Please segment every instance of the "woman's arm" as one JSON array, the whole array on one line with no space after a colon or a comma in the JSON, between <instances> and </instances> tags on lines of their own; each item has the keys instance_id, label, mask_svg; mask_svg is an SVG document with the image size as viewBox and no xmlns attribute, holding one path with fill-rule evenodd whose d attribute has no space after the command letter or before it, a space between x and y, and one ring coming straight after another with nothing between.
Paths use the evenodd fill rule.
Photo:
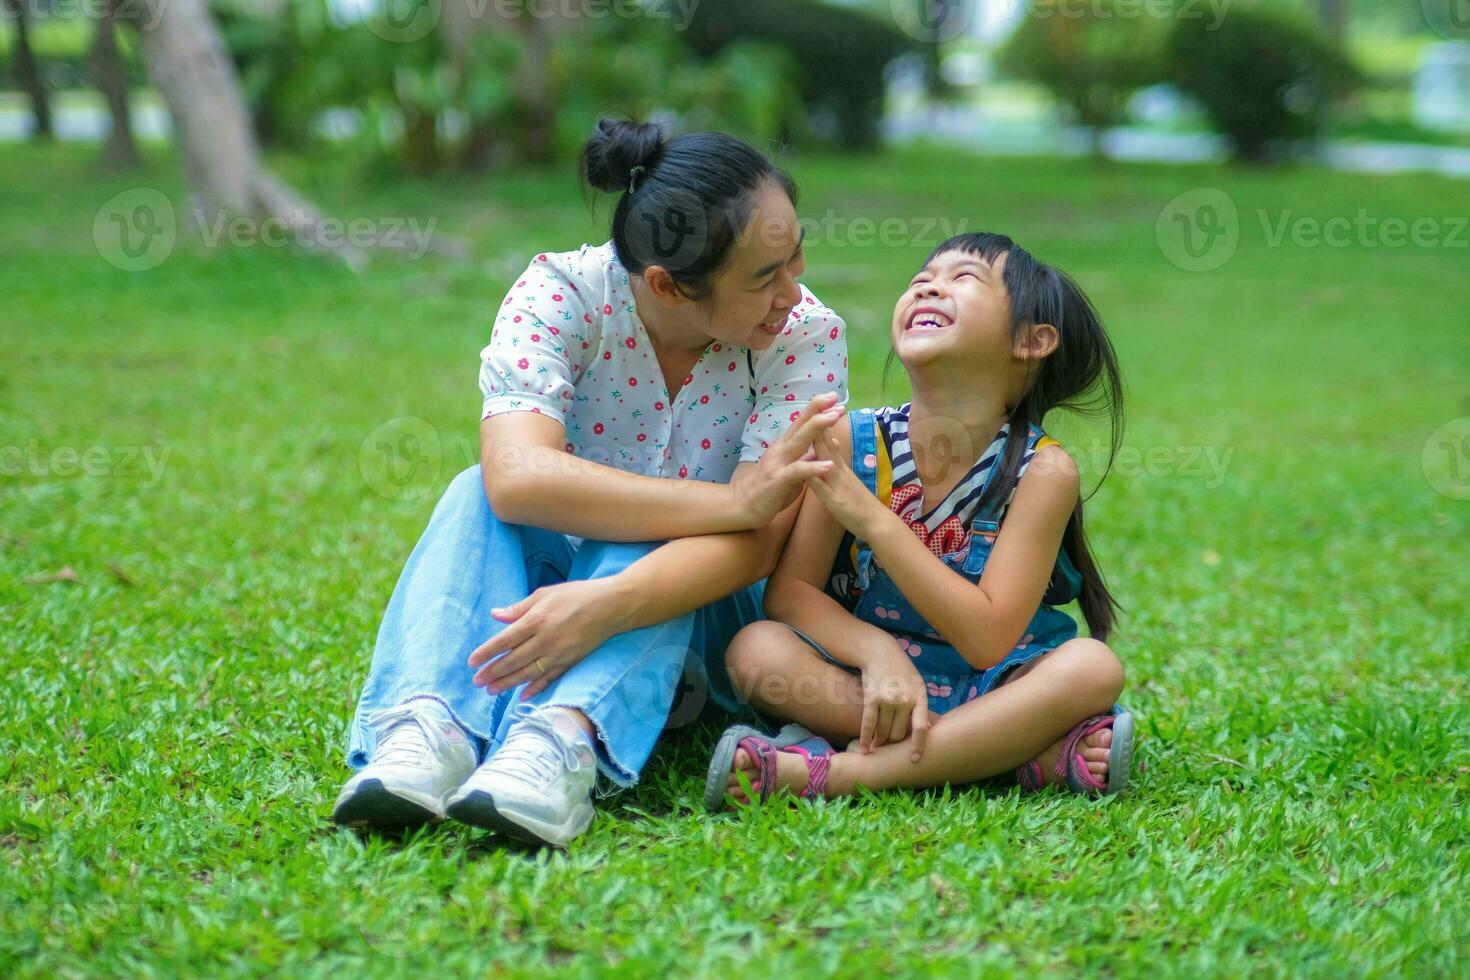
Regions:
<instances>
[{"instance_id":1,"label":"woman's arm","mask_svg":"<svg viewBox=\"0 0 1470 980\"><path fill-rule=\"evenodd\" d=\"M790 427L757 462L739 465L729 484L640 476L565 453L564 425L547 415L530 412L503 413L481 421L481 465L488 500L497 517L506 523L532 525L582 537L615 542L651 541L744 531L764 526L801 495L803 480L830 467L808 452L816 435L843 417L836 393L814 397Z\"/></svg>"},{"instance_id":2,"label":"woman's arm","mask_svg":"<svg viewBox=\"0 0 1470 980\"><path fill-rule=\"evenodd\" d=\"M818 446L823 455L839 461L830 477L811 482L847 526L869 543L885 571L916 610L973 666L981 670L994 666L1014 647L1042 600L1056 562L1067 521L1078 500L1080 480L1075 463L1059 446L1043 448L1021 481L979 583L973 585L947 568L898 517L875 500L840 462L842 456L830 440ZM868 500L864 501L853 492L853 482Z\"/></svg>"},{"instance_id":3,"label":"woman's arm","mask_svg":"<svg viewBox=\"0 0 1470 980\"><path fill-rule=\"evenodd\" d=\"M615 575L599 579L568 582L543 588L510 608L496 613L496 618L511 625L472 653L470 665L478 670L474 681L498 692L530 681L525 697L534 696L609 636L674 619L725 597L769 575L796 515L798 505L793 504L762 528L738 533L684 537L664 544Z\"/></svg>"}]
</instances>

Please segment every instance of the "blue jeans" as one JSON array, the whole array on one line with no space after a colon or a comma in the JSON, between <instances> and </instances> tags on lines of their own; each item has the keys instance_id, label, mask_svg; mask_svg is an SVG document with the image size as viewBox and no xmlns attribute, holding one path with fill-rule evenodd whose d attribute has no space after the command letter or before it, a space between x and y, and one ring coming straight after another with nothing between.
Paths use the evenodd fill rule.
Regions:
<instances>
[{"instance_id":1,"label":"blue jeans","mask_svg":"<svg viewBox=\"0 0 1470 980\"><path fill-rule=\"evenodd\" d=\"M490 617L490 610L511 605L541 586L572 580L589 580L616 574L660 545L585 541L575 549L563 533L499 522L488 505L478 465L458 475L442 498L399 579L381 624L371 667L349 732L348 765L359 769L371 759L377 735L365 720L378 710L424 695L440 701L475 741L481 760L487 759L504 740L525 686L494 696L473 685L470 652L506 626ZM671 621L612 636L527 703L579 708L598 730L599 771L620 788L634 785L662 730L703 717L746 711L732 690L723 663L724 650L738 629L761 618L763 582ZM678 693L684 694L670 716Z\"/></svg>"}]
</instances>

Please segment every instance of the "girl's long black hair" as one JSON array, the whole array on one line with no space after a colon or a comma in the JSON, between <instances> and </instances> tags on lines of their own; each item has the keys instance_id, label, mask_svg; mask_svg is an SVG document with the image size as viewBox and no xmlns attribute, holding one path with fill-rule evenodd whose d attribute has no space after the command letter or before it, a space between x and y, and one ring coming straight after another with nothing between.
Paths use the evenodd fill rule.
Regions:
<instances>
[{"instance_id":1,"label":"girl's long black hair","mask_svg":"<svg viewBox=\"0 0 1470 980\"><path fill-rule=\"evenodd\" d=\"M978 232L953 237L932 251L925 264L942 254L956 250L979 255L989 263L1006 256L1003 278L1011 302L1013 338L1018 339L1035 324L1052 324L1061 336L1057 350L1039 362L1019 402L1010 408L1008 436L997 469L978 504L981 512L1008 500L1016 487L1031 425L1041 426L1046 414L1057 407L1091 415L1105 415L1110 421L1110 454L1104 480L1121 443L1124 418L1121 375L1116 354L1093 303L1068 275L1036 258L1006 235ZM1082 591L1078 602L1093 637L1107 639L1119 608L1091 554L1084 531L1083 502L1080 498L1064 531L1063 548L1082 577Z\"/></svg>"}]
</instances>

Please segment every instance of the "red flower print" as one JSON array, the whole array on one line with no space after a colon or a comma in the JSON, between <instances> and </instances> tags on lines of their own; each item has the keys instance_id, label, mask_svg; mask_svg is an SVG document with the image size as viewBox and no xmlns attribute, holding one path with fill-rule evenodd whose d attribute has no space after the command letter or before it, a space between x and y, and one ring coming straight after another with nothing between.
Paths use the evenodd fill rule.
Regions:
<instances>
[{"instance_id":1,"label":"red flower print","mask_svg":"<svg viewBox=\"0 0 1470 980\"><path fill-rule=\"evenodd\" d=\"M799 416L800 412L792 412L789 417L789 420L794 422Z\"/></svg>"},{"instance_id":2,"label":"red flower print","mask_svg":"<svg viewBox=\"0 0 1470 980\"><path fill-rule=\"evenodd\" d=\"M709 450L712 446L711 439L706 438L701 441L701 447L706 450Z\"/></svg>"},{"instance_id":3,"label":"red flower print","mask_svg":"<svg viewBox=\"0 0 1470 980\"><path fill-rule=\"evenodd\" d=\"M663 411L665 407L664 403L661 401L655 401L654 407L656 411Z\"/></svg>"},{"instance_id":4,"label":"red flower print","mask_svg":"<svg viewBox=\"0 0 1470 980\"><path fill-rule=\"evenodd\" d=\"M534 414L541 414L541 410L537 407L533 407L531 411Z\"/></svg>"},{"instance_id":5,"label":"red flower print","mask_svg":"<svg viewBox=\"0 0 1470 980\"><path fill-rule=\"evenodd\" d=\"M590 314L584 314L584 322L588 323L592 323L592 318Z\"/></svg>"},{"instance_id":6,"label":"red flower print","mask_svg":"<svg viewBox=\"0 0 1470 980\"><path fill-rule=\"evenodd\" d=\"M584 340L581 344L581 349L586 351L589 347L589 343Z\"/></svg>"},{"instance_id":7,"label":"red flower print","mask_svg":"<svg viewBox=\"0 0 1470 980\"><path fill-rule=\"evenodd\" d=\"M537 256L537 262L547 262L548 258L546 254L541 254Z\"/></svg>"},{"instance_id":8,"label":"red flower print","mask_svg":"<svg viewBox=\"0 0 1470 980\"><path fill-rule=\"evenodd\" d=\"M603 311L604 315L611 315L613 312L613 307L609 304L604 304Z\"/></svg>"},{"instance_id":9,"label":"red flower print","mask_svg":"<svg viewBox=\"0 0 1470 980\"><path fill-rule=\"evenodd\" d=\"M733 372L736 370L737 366L736 362L730 362L728 366L728 371Z\"/></svg>"},{"instance_id":10,"label":"red flower print","mask_svg":"<svg viewBox=\"0 0 1470 980\"><path fill-rule=\"evenodd\" d=\"M554 293L551 297L553 301L557 302L561 302L564 300L564 296L559 293Z\"/></svg>"},{"instance_id":11,"label":"red flower print","mask_svg":"<svg viewBox=\"0 0 1470 980\"><path fill-rule=\"evenodd\" d=\"M805 297L805 302L809 305L815 305L816 301L814 297L809 295Z\"/></svg>"},{"instance_id":12,"label":"red flower print","mask_svg":"<svg viewBox=\"0 0 1470 980\"><path fill-rule=\"evenodd\" d=\"M748 424L755 424L758 420L758 414L752 414L748 420Z\"/></svg>"},{"instance_id":13,"label":"red flower print","mask_svg":"<svg viewBox=\"0 0 1470 980\"><path fill-rule=\"evenodd\" d=\"M522 358L517 361L517 365L520 369L525 370L529 369L529 362L527 358Z\"/></svg>"},{"instance_id":14,"label":"red flower print","mask_svg":"<svg viewBox=\"0 0 1470 980\"><path fill-rule=\"evenodd\" d=\"M523 318L519 315L513 316L513 323L521 323Z\"/></svg>"},{"instance_id":15,"label":"red flower print","mask_svg":"<svg viewBox=\"0 0 1470 980\"><path fill-rule=\"evenodd\" d=\"M534 333L530 335L530 340L534 343L539 343L542 337L538 334Z\"/></svg>"},{"instance_id":16,"label":"red flower print","mask_svg":"<svg viewBox=\"0 0 1470 980\"><path fill-rule=\"evenodd\" d=\"M835 375L832 373L828 373L826 377L827 382L831 383L835 381Z\"/></svg>"},{"instance_id":17,"label":"red flower print","mask_svg":"<svg viewBox=\"0 0 1470 980\"><path fill-rule=\"evenodd\" d=\"M762 386L759 393L763 394L767 393L770 389L766 386Z\"/></svg>"},{"instance_id":18,"label":"red flower print","mask_svg":"<svg viewBox=\"0 0 1470 980\"><path fill-rule=\"evenodd\" d=\"M693 382L693 373L686 375L683 384L687 385Z\"/></svg>"},{"instance_id":19,"label":"red flower print","mask_svg":"<svg viewBox=\"0 0 1470 980\"><path fill-rule=\"evenodd\" d=\"M571 443L565 443L565 451L569 454L574 453L574 445Z\"/></svg>"},{"instance_id":20,"label":"red flower print","mask_svg":"<svg viewBox=\"0 0 1470 980\"><path fill-rule=\"evenodd\" d=\"M835 326L829 331L829 338L833 340L837 339L839 333L839 329Z\"/></svg>"},{"instance_id":21,"label":"red flower print","mask_svg":"<svg viewBox=\"0 0 1470 980\"><path fill-rule=\"evenodd\" d=\"M519 287L523 287L527 284L527 280L522 280L516 284Z\"/></svg>"},{"instance_id":22,"label":"red flower print","mask_svg":"<svg viewBox=\"0 0 1470 980\"><path fill-rule=\"evenodd\" d=\"M796 397L794 393L788 393L785 397L785 401L795 401Z\"/></svg>"},{"instance_id":23,"label":"red flower print","mask_svg":"<svg viewBox=\"0 0 1470 980\"><path fill-rule=\"evenodd\" d=\"M641 442L646 441L646 433L638 433L636 436L636 441Z\"/></svg>"},{"instance_id":24,"label":"red flower print","mask_svg":"<svg viewBox=\"0 0 1470 980\"><path fill-rule=\"evenodd\" d=\"M612 353L609 351L604 351L602 356L604 361L610 361L612 358Z\"/></svg>"},{"instance_id":25,"label":"red flower print","mask_svg":"<svg viewBox=\"0 0 1470 980\"><path fill-rule=\"evenodd\" d=\"M600 422L595 423L593 429L595 434L599 435L603 434L605 430L605 426Z\"/></svg>"},{"instance_id":26,"label":"red flower print","mask_svg":"<svg viewBox=\"0 0 1470 980\"><path fill-rule=\"evenodd\" d=\"M713 348L713 352L717 353L722 350L722 345L716 343Z\"/></svg>"},{"instance_id":27,"label":"red flower print","mask_svg":"<svg viewBox=\"0 0 1470 980\"><path fill-rule=\"evenodd\" d=\"M560 332L559 328L552 326L548 328L551 334L555 336L559 336Z\"/></svg>"},{"instance_id":28,"label":"red flower print","mask_svg":"<svg viewBox=\"0 0 1470 980\"><path fill-rule=\"evenodd\" d=\"M635 338L630 337L626 338L624 342L626 347L630 349L635 349L637 345Z\"/></svg>"},{"instance_id":29,"label":"red flower print","mask_svg":"<svg viewBox=\"0 0 1470 980\"><path fill-rule=\"evenodd\" d=\"M636 387L638 384L636 377L628 377L628 383L630 387Z\"/></svg>"},{"instance_id":30,"label":"red flower print","mask_svg":"<svg viewBox=\"0 0 1470 980\"><path fill-rule=\"evenodd\" d=\"M679 469L678 474L680 478L687 478L688 473L688 469L686 465L681 465Z\"/></svg>"},{"instance_id":31,"label":"red flower print","mask_svg":"<svg viewBox=\"0 0 1470 980\"><path fill-rule=\"evenodd\" d=\"M710 399L708 395L701 395L699 402L702 405L706 405L709 403Z\"/></svg>"},{"instance_id":32,"label":"red flower print","mask_svg":"<svg viewBox=\"0 0 1470 980\"><path fill-rule=\"evenodd\" d=\"M785 361L786 365L790 365L794 364L796 360L796 356L794 355L788 355Z\"/></svg>"}]
</instances>

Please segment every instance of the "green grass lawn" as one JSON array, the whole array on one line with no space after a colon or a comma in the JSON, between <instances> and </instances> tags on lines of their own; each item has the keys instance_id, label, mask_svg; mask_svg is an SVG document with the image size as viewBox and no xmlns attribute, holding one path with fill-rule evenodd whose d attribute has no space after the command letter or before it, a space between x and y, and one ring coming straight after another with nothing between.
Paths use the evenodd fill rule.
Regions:
<instances>
[{"instance_id":1,"label":"green grass lawn","mask_svg":"<svg viewBox=\"0 0 1470 980\"><path fill-rule=\"evenodd\" d=\"M142 176L99 177L86 150L0 150L0 624L0 974L52 975L420 969L664 973L1097 972L1465 975L1470 826L1470 503L1434 488L1470 473L1470 442L1426 445L1441 425L1470 416L1470 251L1447 220L1470 213L1468 185L1437 179L976 159L950 154L791 162L814 228L806 283L850 320L855 401L879 402L891 302L937 236L927 218L1007 231L1076 275L1100 305L1121 351L1129 385L1128 455L1088 507L1094 548L1127 610L1115 643L1130 673L1123 703L1140 716L1142 768L1131 791L1109 803L1001 789L889 795L710 818L698 804L713 728L683 727L664 740L637 789L613 801L569 853L535 853L451 824L404 840L364 839L329 824L329 806L345 777L344 734L386 598L439 492L475 452L478 356L505 288L533 253L606 237L579 201L568 173L381 183L292 159L282 169L335 215L437 218L436 231L469 243L468 257L382 258L360 277L329 261L274 248L209 249L185 238L157 269L126 273L103 260L93 242L94 217L113 194L144 185L184 201L175 166L159 155ZM1186 273L1168 260L1155 228L1166 201L1199 187L1223 189L1239 211L1239 248L1220 269ZM1438 220L1440 246L1313 246L1270 238L1279 219L1351 217ZM912 219L908 245L863 245L839 224L859 217ZM377 444L425 432L411 480L392 480ZM1095 479L1102 432L1088 423L1055 426Z\"/></svg>"}]
</instances>

